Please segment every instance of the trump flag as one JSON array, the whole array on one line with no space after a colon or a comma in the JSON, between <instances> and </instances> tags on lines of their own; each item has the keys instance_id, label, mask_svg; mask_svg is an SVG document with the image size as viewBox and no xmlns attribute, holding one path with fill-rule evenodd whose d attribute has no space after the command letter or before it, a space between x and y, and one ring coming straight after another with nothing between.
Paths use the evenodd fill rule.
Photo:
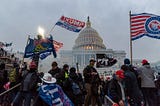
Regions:
<instances>
[{"instance_id":1,"label":"trump flag","mask_svg":"<svg viewBox=\"0 0 160 106\"><path fill-rule=\"evenodd\" d=\"M56 24L57 25L62 27L70 31L77 32L78 32L85 26L85 22L80 21L72 18L67 18L69 17L62 16Z\"/></svg>"},{"instance_id":2,"label":"trump flag","mask_svg":"<svg viewBox=\"0 0 160 106\"><path fill-rule=\"evenodd\" d=\"M134 40L138 39L144 36L147 36L153 38L160 39L160 16L159 16L152 14L146 13L142 13L140 14L131 14L131 39Z\"/></svg>"},{"instance_id":3,"label":"trump flag","mask_svg":"<svg viewBox=\"0 0 160 106\"><path fill-rule=\"evenodd\" d=\"M52 52L55 58L57 55L54 48L53 44L53 40L51 35L50 38L40 39L41 40L37 39L33 39L29 38L29 42L26 47L25 50L24 58L26 58L34 56L36 54L40 54L38 55L43 54L44 54L48 52Z\"/></svg>"}]
</instances>

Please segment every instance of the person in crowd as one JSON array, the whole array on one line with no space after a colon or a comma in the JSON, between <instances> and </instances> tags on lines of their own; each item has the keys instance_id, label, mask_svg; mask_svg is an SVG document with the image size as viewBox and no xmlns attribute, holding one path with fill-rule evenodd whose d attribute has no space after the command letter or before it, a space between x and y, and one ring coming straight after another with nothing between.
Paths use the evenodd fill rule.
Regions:
<instances>
[{"instance_id":1,"label":"person in crowd","mask_svg":"<svg viewBox=\"0 0 160 106\"><path fill-rule=\"evenodd\" d=\"M60 73L55 76L57 80L57 84L59 84L62 88L66 95L70 98L72 99L70 100L74 100L71 98L75 98L74 97L72 90L72 84L69 78L69 65L68 64L64 64L62 69Z\"/></svg>"},{"instance_id":2,"label":"person in crowd","mask_svg":"<svg viewBox=\"0 0 160 106\"><path fill-rule=\"evenodd\" d=\"M106 91L105 87L105 83L104 76L102 74L100 77L100 81L99 90L97 91L99 91L101 103L104 104L105 91Z\"/></svg>"},{"instance_id":3,"label":"person in crowd","mask_svg":"<svg viewBox=\"0 0 160 106\"><path fill-rule=\"evenodd\" d=\"M155 106L157 105L156 94L156 90L154 80L154 74L155 70L152 69L149 62L145 59L143 59L141 63L143 64L141 65L143 66L139 67L139 76L141 79L141 86L142 92L144 96L145 102L145 106L147 106L147 104L150 106Z\"/></svg>"},{"instance_id":4,"label":"person in crowd","mask_svg":"<svg viewBox=\"0 0 160 106\"><path fill-rule=\"evenodd\" d=\"M141 80L139 76L138 78L138 68L132 65L129 59L127 58L125 58L124 61L124 65L128 66L129 70L135 74L139 88L141 88Z\"/></svg>"},{"instance_id":5,"label":"person in crowd","mask_svg":"<svg viewBox=\"0 0 160 106\"><path fill-rule=\"evenodd\" d=\"M0 90L2 90L4 84L8 82L8 73L6 69L5 68L6 64L5 66L5 63L1 63L0 66Z\"/></svg>"},{"instance_id":6,"label":"person in crowd","mask_svg":"<svg viewBox=\"0 0 160 106\"><path fill-rule=\"evenodd\" d=\"M130 105L131 106L139 106L143 105L144 101L143 100L143 96L141 91L138 86L137 79L135 75L132 71L128 70L130 69L130 67L126 65L122 65L121 68L124 72L125 76L124 83L125 81L125 96L127 97L128 101L128 102Z\"/></svg>"},{"instance_id":7,"label":"person in crowd","mask_svg":"<svg viewBox=\"0 0 160 106\"><path fill-rule=\"evenodd\" d=\"M5 66L6 64L2 62L0 65L0 93L4 92L5 91L4 86L8 81L8 73L6 69L5 70ZM0 98L0 105L4 104L2 103L5 102L4 100L5 96L6 95L2 95Z\"/></svg>"},{"instance_id":8,"label":"person in crowd","mask_svg":"<svg viewBox=\"0 0 160 106\"><path fill-rule=\"evenodd\" d=\"M55 75L61 72L61 70L58 66L57 62L55 61L53 61L52 64L52 68L53 69L49 70L48 74L49 72L53 77L57 76Z\"/></svg>"},{"instance_id":9,"label":"person in crowd","mask_svg":"<svg viewBox=\"0 0 160 106\"><path fill-rule=\"evenodd\" d=\"M28 72L24 75L21 77L23 77L21 82L20 89L12 103L13 106L21 106L24 99L24 106L30 106L32 97L33 97L33 95L36 90L38 77L36 72L37 68L37 66L35 62L33 61L32 61L29 66L29 68Z\"/></svg>"},{"instance_id":10,"label":"person in crowd","mask_svg":"<svg viewBox=\"0 0 160 106\"><path fill-rule=\"evenodd\" d=\"M125 99L125 94L123 80L125 78L124 71L122 70L117 70L113 76L113 77L110 82L109 84L108 91L108 96L116 103L120 106L126 106L125 103L126 97Z\"/></svg>"},{"instance_id":11,"label":"person in crowd","mask_svg":"<svg viewBox=\"0 0 160 106\"><path fill-rule=\"evenodd\" d=\"M66 89L70 89L68 88L69 84L69 65L68 64L64 64L62 69L60 73L55 76L57 80L57 84L59 84L62 88L63 89L68 90Z\"/></svg>"},{"instance_id":12,"label":"person in crowd","mask_svg":"<svg viewBox=\"0 0 160 106\"><path fill-rule=\"evenodd\" d=\"M44 73L43 77L41 78L42 82L42 86L41 84L38 90L39 92L38 97L40 98L35 101L34 106L74 106L70 99L69 99L63 91L61 87L57 84L56 83L56 79L53 77L52 76L50 73Z\"/></svg>"},{"instance_id":13,"label":"person in crowd","mask_svg":"<svg viewBox=\"0 0 160 106\"><path fill-rule=\"evenodd\" d=\"M103 104L101 103L100 103L98 91L99 83L100 85L100 79L99 75L97 71L94 67L96 61L94 59L90 59L89 63L90 61L89 65L86 66L83 71L84 80L85 84L85 88L87 93L85 97L84 106L89 106L90 102L91 99L91 105L94 106L97 104L99 105L97 106L101 106Z\"/></svg>"},{"instance_id":14,"label":"person in crowd","mask_svg":"<svg viewBox=\"0 0 160 106\"><path fill-rule=\"evenodd\" d=\"M78 75L81 73L76 73L76 68L75 67L71 67L69 73L69 77L71 81L72 82L76 83L78 87L74 89L78 90L77 91L77 93L74 93L73 91L73 95L74 99L73 97L72 100L75 106L82 106L83 102L83 96L82 91L83 87L82 89L80 83L81 85L83 81L82 76Z\"/></svg>"}]
</instances>

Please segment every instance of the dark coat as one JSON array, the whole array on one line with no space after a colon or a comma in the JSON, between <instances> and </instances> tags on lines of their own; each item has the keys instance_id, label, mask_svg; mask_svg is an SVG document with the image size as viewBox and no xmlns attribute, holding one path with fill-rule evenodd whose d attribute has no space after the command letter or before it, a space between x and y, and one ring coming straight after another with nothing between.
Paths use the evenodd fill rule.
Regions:
<instances>
[{"instance_id":1,"label":"dark coat","mask_svg":"<svg viewBox=\"0 0 160 106\"><path fill-rule=\"evenodd\" d=\"M85 69L84 67L83 74L85 83L89 83L92 84L90 83L100 82L100 80L97 70L92 66L88 65ZM98 74L93 76L91 74L92 72L96 72Z\"/></svg>"},{"instance_id":2,"label":"dark coat","mask_svg":"<svg viewBox=\"0 0 160 106\"><path fill-rule=\"evenodd\" d=\"M49 70L48 74L49 72L52 76L53 77L57 76L55 75L61 72L61 70L58 66L56 69L53 69Z\"/></svg>"},{"instance_id":3,"label":"dark coat","mask_svg":"<svg viewBox=\"0 0 160 106\"><path fill-rule=\"evenodd\" d=\"M109 87L108 90L108 94L111 99L115 102L118 103L121 99L122 101L122 94L120 86L118 83L118 81L114 78L112 79L111 80L108 87Z\"/></svg>"},{"instance_id":4,"label":"dark coat","mask_svg":"<svg viewBox=\"0 0 160 106\"><path fill-rule=\"evenodd\" d=\"M33 70L31 70L27 72L23 77L20 88L20 91L23 91L24 89L24 84L25 82L24 81L27 77L30 73L31 74L30 81L30 83L28 85L27 91L33 91L34 92L35 91L37 86L38 80L37 72Z\"/></svg>"},{"instance_id":5,"label":"dark coat","mask_svg":"<svg viewBox=\"0 0 160 106\"><path fill-rule=\"evenodd\" d=\"M125 83L125 92L126 96L130 97L130 98L135 100L137 103L143 100L142 98L143 98L141 91L139 88L138 84L137 79L134 73L128 70L126 70L125 73L125 81L124 79Z\"/></svg>"}]
</instances>

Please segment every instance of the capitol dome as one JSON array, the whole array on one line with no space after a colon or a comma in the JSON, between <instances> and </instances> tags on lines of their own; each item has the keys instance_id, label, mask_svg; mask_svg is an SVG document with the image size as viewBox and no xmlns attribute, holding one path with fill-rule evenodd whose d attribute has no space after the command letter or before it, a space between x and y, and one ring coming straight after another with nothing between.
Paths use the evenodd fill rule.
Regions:
<instances>
[{"instance_id":1,"label":"capitol dome","mask_svg":"<svg viewBox=\"0 0 160 106\"><path fill-rule=\"evenodd\" d=\"M75 41L75 45L73 46L73 50L106 50L106 48L104 44L103 45L103 41L102 39L99 35L97 31L91 27L91 23L89 19L89 16L88 19L86 23L86 27L81 31L78 37Z\"/></svg>"}]
</instances>

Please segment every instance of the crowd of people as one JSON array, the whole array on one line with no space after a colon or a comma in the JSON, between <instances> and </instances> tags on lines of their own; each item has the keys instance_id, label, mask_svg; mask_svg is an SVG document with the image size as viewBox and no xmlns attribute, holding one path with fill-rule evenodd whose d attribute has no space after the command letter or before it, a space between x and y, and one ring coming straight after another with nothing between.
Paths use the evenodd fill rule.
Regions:
<instances>
[{"instance_id":1,"label":"crowd of people","mask_svg":"<svg viewBox=\"0 0 160 106\"><path fill-rule=\"evenodd\" d=\"M60 106L97 106L95 105L101 106L105 103L104 99L106 95L108 97L113 101L112 105L117 106L160 106L159 100L160 96L160 77L155 78L154 74L155 70L151 68L150 63L146 59L142 60L142 67L136 67L131 64L129 59L125 59L123 64L119 70L116 70L111 79L106 78L102 75L99 74L94 66L96 61L93 59L91 59L88 65L84 68L82 73L79 72L79 70L66 64L64 64L62 68L59 67L57 62L53 61L51 65L52 68L46 73L38 72L37 65L34 61L29 63L29 68L27 68L27 63L23 63L23 65L19 65L18 63L14 62L12 66L10 66L10 70L6 70L5 63L0 63L0 106ZM12 90L9 89L11 88L17 85L20 85ZM3 92L9 90L11 91L1 95Z\"/></svg>"}]
</instances>

